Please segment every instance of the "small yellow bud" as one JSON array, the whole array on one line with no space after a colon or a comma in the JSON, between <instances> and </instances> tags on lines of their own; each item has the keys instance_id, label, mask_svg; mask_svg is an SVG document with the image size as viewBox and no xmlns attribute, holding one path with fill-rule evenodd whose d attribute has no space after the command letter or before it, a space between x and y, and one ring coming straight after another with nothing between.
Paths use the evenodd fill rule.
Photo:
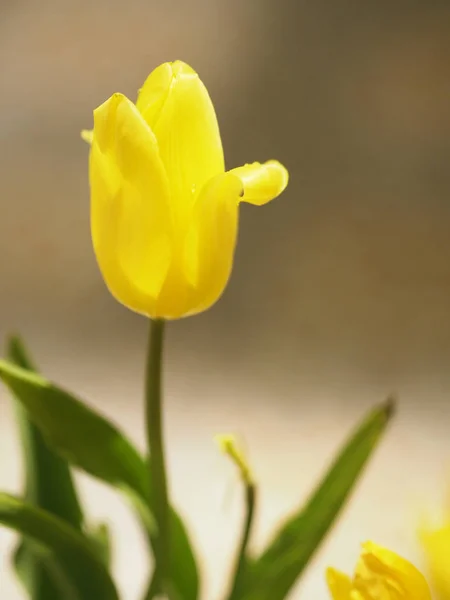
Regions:
<instances>
[{"instance_id":1,"label":"small yellow bud","mask_svg":"<svg viewBox=\"0 0 450 600\"><path fill-rule=\"evenodd\" d=\"M242 451L238 446L235 436L228 434L215 435L215 440L224 454L228 456L238 468L240 476L244 483L248 485L253 485L254 482L253 475L246 459Z\"/></svg>"}]
</instances>

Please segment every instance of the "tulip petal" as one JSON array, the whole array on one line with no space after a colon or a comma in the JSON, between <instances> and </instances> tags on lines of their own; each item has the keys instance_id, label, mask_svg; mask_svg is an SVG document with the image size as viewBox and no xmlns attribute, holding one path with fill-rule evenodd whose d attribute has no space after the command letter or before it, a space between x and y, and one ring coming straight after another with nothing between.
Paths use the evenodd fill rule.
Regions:
<instances>
[{"instance_id":1,"label":"tulip petal","mask_svg":"<svg viewBox=\"0 0 450 600\"><path fill-rule=\"evenodd\" d=\"M351 581L350 577L343 573L337 570L332 568L328 568L326 572L326 578L327 584L333 600L350 600L351 585Z\"/></svg>"},{"instance_id":2,"label":"tulip petal","mask_svg":"<svg viewBox=\"0 0 450 600\"><path fill-rule=\"evenodd\" d=\"M238 223L238 208L239 200L243 192L241 180L230 173L223 173L210 180L203 188L194 206L191 226L188 232L183 259L183 269L193 290L189 307L189 315L204 310L213 304L221 295L228 281L232 268L237 237Z\"/></svg>"},{"instance_id":3,"label":"tulip petal","mask_svg":"<svg viewBox=\"0 0 450 600\"><path fill-rule=\"evenodd\" d=\"M412 600L431 600L430 590L424 577L411 563L388 549L383 548L371 542L366 542L363 546L363 551L357 566L354 579L354 589L360 592L362 597L375 600L381 596L373 594L373 590L379 590L379 594L383 593L388 597L396 598L400 597Z\"/></svg>"},{"instance_id":4,"label":"tulip petal","mask_svg":"<svg viewBox=\"0 0 450 600\"><path fill-rule=\"evenodd\" d=\"M162 65L152 72L140 91L136 105L156 136L160 150L160 154L166 170L170 184L173 211L179 226L183 227L186 223L191 209L196 197L207 181L225 170L222 145L215 111L207 90L194 70L186 64L180 61Z\"/></svg>"},{"instance_id":5,"label":"tulip petal","mask_svg":"<svg viewBox=\"0 0 450 600\"><path fill-rule=\"evenodd\" d=\"M93 138L93 130L82 130L80 134L81 137L86 143L91 144L92 144Z\"/></svg>"},{"instance_id":6,"label":"tulip petal","mask_svg":"<svg viewBox=\"0 0 450 600\"><path fill-rule=\"evenodd\" d=\"M139 92L136 103L136 107L153 131L174 81L173 69L171 63L164 63L159 66L150 73Z\"/></svg>"},{"instance_id":7,"label":"tulip petal","mask_svg":"<svg viewBox=\"0 0 450 600\"><path fill-rule=\"evenodd\" d=\"M450 570L448 564L448 559L450 552L450 523L447 519L436 526L427 525L427 528L420 531L420 536L426 555L425 557L432 582L439 598L450 598Z\"/></svg>"},{"instance_id":8,"label":"tulip petal","mask_svg":"<svg viewBox=\"0 0 450 600\"><path fill-rule=\"evenodd\" d=\"M171 255L171 225L167 176L158 153L158 146L154 135L134 105L123 95L115 94L94 111L94 131L90 160L91 206L91 223L93 243L96 256L108 287L116 298L133 310L151 315L156 297L160 291L168 272Z\"/></svg>"},{"instance_id":9,"label":"tulip petal","mask_svg":"<svg viewBox=\"0 0 450 600\"><path fill-rule=\"evenodd\" d=\"M241 201L257 205L263 205L275 198L283 192L288 183L288 172L282 164L275 160L271 160L263 164L257 162L233 169L230 172L239 177L244 187L244 195Z\"/></svg>"}]
</instances>

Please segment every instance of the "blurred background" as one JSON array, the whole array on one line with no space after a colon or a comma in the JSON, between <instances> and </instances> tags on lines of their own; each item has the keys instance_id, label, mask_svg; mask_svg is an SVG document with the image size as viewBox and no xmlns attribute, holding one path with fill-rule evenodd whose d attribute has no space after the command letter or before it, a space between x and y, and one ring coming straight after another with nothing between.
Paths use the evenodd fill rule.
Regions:
<instances>
[{"instance_id":1,"label":"blurred background","mask_svg":"<svg viewBox=\"0 0 450 600\"><path fill-rule=\"evenodd\" d=\"M204 567L204 600L217 599L224 584L241 515L239 482L212 442L215 433L233 430L243 438L260 482L262 495L254 546L259 549L283 514L299 505L348 432L368 408L394 391L400 396L400 412L344 514L291 598L327 598L322 570L329 564L351 569L361 541L371 537L421 563L415 533L422 506L438 507L449 479L450 437L450 3L446 0L371 1L333 0L201 0L57 1L3 0L0 6L0 186L0 337L20 331L45 373L114 419L143 447L142 384L146 322L114 302L106 290L93 258L89 228L88 150L78 132L92 123L92 110L116 90L133 98L146 76L159 63L180 58L193 65L207 85L219 116L228 167L277 157L292 173L289 188L278 200L261 209L243 205L239 245L232 280L222 300L206 314L169 325L166 380L167 430L173 496L190 523ZM136 599L146 577L144 544L128 509L113 492L82 475L79 481L93 521L107 520L116 535L115 572L125 600ZM0 488L13 492L21 490L21 460L10 399L3 387L0 391ZM0 589L3 600L23 599L7 559L15 536L0 528Z\"/></svg>"}]
</instances>

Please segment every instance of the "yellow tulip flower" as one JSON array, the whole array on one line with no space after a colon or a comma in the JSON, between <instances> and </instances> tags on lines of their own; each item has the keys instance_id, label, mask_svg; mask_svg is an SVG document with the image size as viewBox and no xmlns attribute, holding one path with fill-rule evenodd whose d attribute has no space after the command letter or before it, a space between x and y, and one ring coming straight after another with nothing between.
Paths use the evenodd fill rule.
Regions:
<instances>
[{"instance_id":1,"label":"yellow tulip flower","mask_svg":"<svg viewBox=\"0 0 450 600\"><path fill-rule=\"evenodd\" d=\"M213 105L206 89L195 71L184 62L164 63L151 73L139 92L136 104L120 93L115 93L94 111L94 131L83 132L83 137L91 143L89 169L91 196L91 228L94 251L105 282L116 299L131 309L153 318L174 319L204 311L217 301L226 286L232 267L238 228L239 202L262 205L279 195L287 187L288 171L277 161L249 164L226 172L219 129Z\"/></svg>"},{"instance_id":2,"label":"yellow tulip flower","mask_svg":"<svg viewBox=\"0 0 450 600\"><path fill-rule=\"evenodd\" d=\"M425 553L425 557L431 582L439 600L450 600L450 516L445 515L438 524L428 525L423 525L420 532L420 537Z\"/></svg>"},{"instance_id":3,"label":"yellow tulip flower","mask_svg":"<svg viewBox=\"0 0 450 600\"><path fill-rule=\"evenodd\" d=\"M411 563L394 553L371 542L366 542L352 578L331 568L327 570L327 582L333 600L431 600L430 590L424 577Z\"/></svg>"}]
</instances>

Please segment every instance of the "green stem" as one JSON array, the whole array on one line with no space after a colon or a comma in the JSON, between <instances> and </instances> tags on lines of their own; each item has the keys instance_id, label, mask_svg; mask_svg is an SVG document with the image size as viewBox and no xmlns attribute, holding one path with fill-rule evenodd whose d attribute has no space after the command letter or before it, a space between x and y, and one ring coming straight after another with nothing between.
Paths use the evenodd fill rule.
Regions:
<instances>
[{"instance_id":1,"label":"green stem","mask_svg":"<svg viewBox=\"0 0 450 600\"><path fill-rule=\"evenodd\" d=\"M159 590L163 592L169 577L170 553L169 512L168 490L166 474L163 437L162 392L161 392L164 321L160 320L151 320L150 324L146 370L146 385L145 389L146 409L146 426L148 447L150 454L150 471L151 475L150 488L150 500L158 529L155 542L155 581Z\"/></svg>"},{"instance_id":2,"label":"green stem","mask_svg":"<svg viewBox=\"0 0 450 600\"><path fill-rule=\"evenodd\" d=\"M243 531L236 559L236 565L234 571L234 575L232 579L232 586L231 591L228 596L229 600L237 600L241 591L244 572L247 564L247 559L246 552L252 528L255 510L256 496L256 489L255 484L251 481L247 481L245 489L246 511Z\"/></svg>"}]
</instances>

